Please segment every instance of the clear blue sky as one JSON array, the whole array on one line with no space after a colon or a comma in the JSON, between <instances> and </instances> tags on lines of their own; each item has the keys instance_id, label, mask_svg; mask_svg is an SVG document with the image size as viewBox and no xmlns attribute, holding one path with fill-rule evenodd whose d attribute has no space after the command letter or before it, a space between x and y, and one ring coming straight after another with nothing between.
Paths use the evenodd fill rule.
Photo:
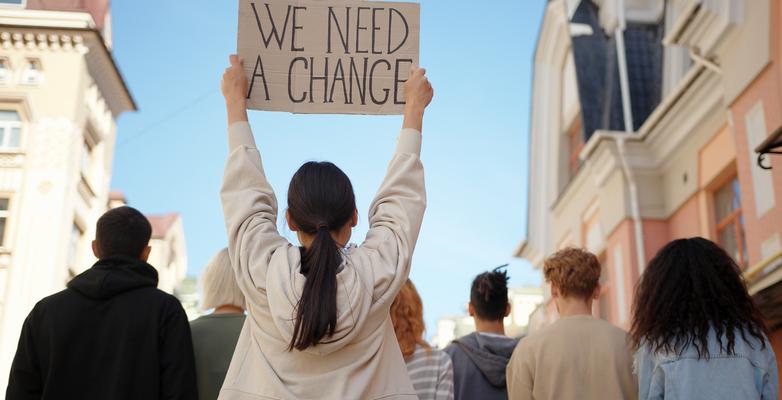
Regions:
<instances>
[{"instance_id":1,"label":"clear blue sky","mask_svg":"<svg viewBox=\"0 0 782 400\"><path fill-rule=\"evenodd\" d=\"M469 296L469 284L477 273L509 262L512 286L540 284L539 273L511 255L526 233L529 109L532 58L545 0L465 1L421 0L421 64L426 68L437 93L426 117L422 158L426 172L428 207L413 262L412 277L423 297L429 336L436 333L435 321L442 316L462 313ZM170 1L136 0L113 2L115 56L140 109L120 118L112 188L124 191L131 205L147 213L179 212L183 217L188 248L189 274L197 276L214 253L227 244L218 194L227 150L225 135L225 115L218 82L236 43L237 0L210 0ZM392 153L402 118L369 116L307 116L253 111L250 118L269 178L283 206L290 176L307 160L330 160L342 168L352 179L362 220L354 233L354 241L360 243L366 231L366 213ZM280 224L281 232L295 242L295 236Z\"/></svg>"}]
</instances>

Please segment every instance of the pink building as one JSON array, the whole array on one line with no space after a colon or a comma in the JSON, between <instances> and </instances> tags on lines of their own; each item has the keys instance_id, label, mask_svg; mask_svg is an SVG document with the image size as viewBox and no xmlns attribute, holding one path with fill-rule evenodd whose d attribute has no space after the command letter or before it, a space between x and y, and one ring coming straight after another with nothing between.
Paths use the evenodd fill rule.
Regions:
<instances>
[{"instance_id":1,"label":"pink building","mask_svg":"<svg viewBox=\"0 0 782 400\"><path fill-rule=\"evenodd\" d=\"M772 339L777 355L782 352L782 155L768 154L760 165L758 150L779 145L782 128L782 6L780 0L624 0L549 0L546 10L535 55L530 154L529 222L527 236L515 253L540 268L545 256L565 246L585 247L598 254L604 264L604 292L594 313L622 327L629 327L634 286L648 261L669 240L700 235L720 243L742 264L750 288L775 332ZM556 313L549 298L533 319L537 327L555 320Z\"/></svg>"}]
</instances>

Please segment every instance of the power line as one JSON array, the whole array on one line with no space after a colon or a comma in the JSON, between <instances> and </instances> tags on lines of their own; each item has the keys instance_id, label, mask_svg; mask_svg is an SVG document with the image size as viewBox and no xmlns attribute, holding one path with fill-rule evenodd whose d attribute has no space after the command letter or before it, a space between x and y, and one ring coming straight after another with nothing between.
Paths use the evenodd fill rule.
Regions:
<instances>
[{"instance_id":1,"label":"power line","mask_svg":"<svg viewBox=\"0 0 782 400\"><path fill-rule=\"evenodd\" d=\"M132 135L117 143L117 148L124 146L152 132L155 128L172 120L191 108L202 102L219 91L215 89L210 89L210 90L197 97L173 111L164 116Z\"/></svg>"}]
</instances>

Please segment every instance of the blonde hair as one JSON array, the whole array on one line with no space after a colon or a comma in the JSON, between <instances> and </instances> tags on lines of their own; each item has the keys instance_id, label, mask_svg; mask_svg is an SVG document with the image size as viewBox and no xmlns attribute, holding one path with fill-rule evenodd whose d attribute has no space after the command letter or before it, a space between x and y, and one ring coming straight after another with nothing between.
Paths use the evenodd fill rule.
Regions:
<instances>
[{"instance_id":1,"label":"blonde hair","mask_svg":"<svg viewBox=\"0 0 782 400\"><path fill-rule=\"evenodd\" d=\"M423 308L421 299L415 287L411 281L407 280L393 302L390 310L390 314L398 342L401 350L404 357L407 358L413 355L418 344L419 345L430 351L430 346L423 338L425 327L423 319Z\"/></svg>"},{"instance_id":2,"label":"blonde hair","mask_svg":"<svg viewBox=\"0 0 782 400\"><path fill-rule=\"evenodd\" d=\"M567 248L557 252L544 261L543 273L546 281L549 282L558 289L563 297L574 296L574 297L586 299L592 296L598 286L601 273L601 266L596 256L586 250L574 248Z\"/></svg>"},{"instance_id":3,"label":"blonde hair","mask_svg":"<svg viewBox=\"0 0 782 400\"><path fill-rule=\"evenodd\" d=\"M205 310L219 307L225 305L230 305L245 308L245 300L243 295L237 284L227 249L224 248L215 255L207 265L201 276L203 295L201 304L201 308Z\"/></svg>"}]
</instances>

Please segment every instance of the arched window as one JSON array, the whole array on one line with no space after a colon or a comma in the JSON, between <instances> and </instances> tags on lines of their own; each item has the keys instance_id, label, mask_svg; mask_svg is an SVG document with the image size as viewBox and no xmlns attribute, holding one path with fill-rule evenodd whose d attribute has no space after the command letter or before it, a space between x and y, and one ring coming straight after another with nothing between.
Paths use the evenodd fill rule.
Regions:
<instances>
[{"instance_id":1,"label":"arched window","mask_svg":"<svg viewBox=\"0 0 782 400\"><path fill-rule=\"evenodd\" d=\"M11 110L0 110L0 151L7 150L15 151L19 149L21 145L22 122L18 112Z\"/></svg>"}]
</instances>

